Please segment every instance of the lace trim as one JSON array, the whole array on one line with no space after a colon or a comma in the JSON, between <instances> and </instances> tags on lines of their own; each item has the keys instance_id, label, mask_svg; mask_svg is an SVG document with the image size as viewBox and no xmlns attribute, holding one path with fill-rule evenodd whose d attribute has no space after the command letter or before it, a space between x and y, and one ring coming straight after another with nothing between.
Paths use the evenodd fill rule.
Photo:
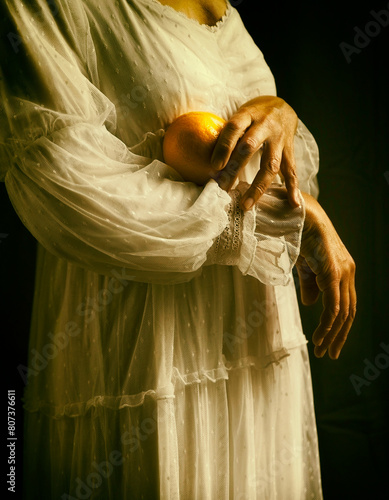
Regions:
<instances>
[{"instance_id":1,"label":"lace trim","mask_svg":"<svg viewBox=\"0 0 389 500\"><path fill-rule=\"evenodd\" d=\"M229 224L227 224L221 234L216 239L208 254L208 264L215 264L232 266L237 265L239 260L242 242L242 237L244 214L239 205L239 201L241 196L239 190L234 190L230 193L231 201L227 208L227 213Z\"/></svg>"},{"instance_id":2,"label":"lace trim","mask_svg":"<svg viewBox=\"0 0 389 500\"><path fill-rule=\"evenodd\" d=\"M213 33L214 33L220 30L226 22L232 12L232 8L228 0L226 2L226 9L225 13L214 25L202 24L196 19L189 17L183 12L176 9L169 5L164 5L158 0L143 0L144 3L156 5L161 11L170 12L182 18L186 21L192 23L200 28L205 29Z\"/></svg>"}]
</instances>

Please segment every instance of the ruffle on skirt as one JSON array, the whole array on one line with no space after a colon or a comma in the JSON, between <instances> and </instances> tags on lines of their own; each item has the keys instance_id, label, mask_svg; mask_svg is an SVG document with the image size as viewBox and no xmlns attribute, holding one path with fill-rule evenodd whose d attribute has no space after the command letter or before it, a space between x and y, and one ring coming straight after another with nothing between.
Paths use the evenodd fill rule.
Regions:
<instances>
[{"instance_id":1,"label":"ruffle on skirt","mask_svg":"<svg viewBox=\"0 0 389 500\"><path fill-rule=\"evenodd\" d=\"M76 407L68 405L53 418L44 414L45 408L26 414L28 447L26 481L29 486L29 498L89 498L106 499L129 498L161 499L250 500L284 498L321 499L320 473L307 351L304 345L290 350L273 362L262 368L252 359L230 368L223 368L201 374L180 375L175 369L175 385L159 391L148 391L136 397L97 397ZM48 479L44 489L34 487L34 477L45 472Z\"/></svg>"},{"instance_id":2,"label":"ruffle on skirt","mask_svg":"<svg viewBox=\"0 0 389 500\"><path fill-rule=\"evenodd\" d=\"M178 368L173 367L173 379L172 383L164 387L144 391L138 394L117 396L94 396L86 401L69 403L62 406L55 406L44 401L37 401L29 400L24 406L25 410L32 413L39 412L54 419L59 419L63 417L85 417L93 408L102 407L112 410L120 410L127 407L137 407L144 404L145 397L149 397L156 400L171 399L175 398L176 386L181 385L201 384L207 380L215 383L221 380L228 380L229 376L229 371L244 368L254 367L257 370L263 370L273 363L278 365L283 358L290 356L289 349L283 348L279 350L261 358L256 358L251 356L231 362L225 361L222 367L219 367L212 370L203 370L185 375L179 372ZM295 345L294 348L304 345L306 341L299 345Z\"/></svg>"},{"instance_id":3,"label":"ruffle on skirt","mask_svg":"<svg viewBox=\"0 0 389 500\"><path fill-rule=\"evenodd\" d=\"M39 246L35 300L31 334L28 384L25 397L26 419L25 482L29 499L60 498L195 500L268 500L276 498L320 498L320 477L309 367L293 281L286 286L269 286L250 276L245 276L234 266L211 265L202 267L189 281L173 284L133 281L117 267L113 275L100 274L61 258ZM165 260L159 257L157 273L163 277ZM38 476L46 478L45 489L33 483ZM157 168L148 176L158 178Z\"/></svg>"}]
</instances>

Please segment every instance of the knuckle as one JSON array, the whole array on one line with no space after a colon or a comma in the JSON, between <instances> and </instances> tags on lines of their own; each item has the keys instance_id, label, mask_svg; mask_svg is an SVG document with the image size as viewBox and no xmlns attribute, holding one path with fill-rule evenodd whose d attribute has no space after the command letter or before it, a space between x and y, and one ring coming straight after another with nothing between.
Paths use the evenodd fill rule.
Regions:
<instances>
[{"instance_id":1,"label":"knuckle","mask_svg":"<svg viewBox=\"0 0 389 500\"><path fill-rule=\"evenodd\" d=\"M295 166L289 166L289 168L285 169L285 171L284 176L289 178L290 181L296 182L298 179L296 168Z\"/></svg>"},{"instance_id":2,"label":"knuckle","mask_svg":"<svg viewBox=\"0 0 389 500\"><path fill-rule=\"evenodd\" d=\"M323 332L322 336L323 338L323 342L325 342L325 340L328 336L330 333L332 329L332 323L329 325L322 328Z\"/></svg>"},{"instance_id":3,"label":"knuckle","mask_svg":"<svg viewBox=\"0 0 389 500\"><path fill-rule=\"evenodd\" d=\"M239 168L239 163L235 160L229 160L226 165L224 169L224 171L230 175L235 175L235 174Z\"/></svg>"},{"instance_id":4,"label":"knuckle","mask_svg":"<svg viewBox=\"0 0 389 500\"><path fill-rule=\"evenodd\" d=\"M218 177L218 180L219 184L224 184L230 182L231 178L231 174L228 172L224 170L223 170Z\"/></svg>"},{"instance_id":5,"label":"knuckle","mask_svg":"<svg viewBox=\"0 0 389 500\"><path fill-rule=\"evenodd\" d=\"M257 140L253 137L249 137L241 142L239 145L238 150L240 154L245 155L250 155L254 153L259 149L259 145Z\"/></svg>"},{"instance_id":6,"label":"knuckle","mask_svg":"<svg viewBox=\"0 0 389 500\"><path fill-rule=\"evenodd\" d=\"M283 173L285 181L286 186L290 188L298 188L299 184L299 179L298 181L297 173L294 171L288 171L287 173Z\"/></svg>"},{"instance_id":7,"label":"knuckle","mask_svg":"<svg viewBox=\"0 0 389 500\"><path fill-rule=\"evenodd\" d=\"M341 268L337 263L333 263L330 273L328 277L330 283L331 282L332 283L334 287L339 287L342 278L343 272Z\"/></svg>"},{"instance_id":8,"label":"knuckle","mask_svg":"<svg viewBox=\"0 0 389 500\"><path fill-rule=\"evenodd\" d=\"M227 138L223 138L217 146L219 155L222 157L228 156L232 149L233 144L231 140Z\"/></svg>"},{"instance_id":9,"label":"knuckle","mask_svg":"<svg viewBox=\"0 0 389 500\"><path fill-rule=\"evenodd\" d=\"M272 156L266 163L265 168L269 173L274 174L274 175L278 173L280 169L280 158L277 156Z\"/></svg>"},{"instance_id":10,"label":"knuckle","mask_svg":"<svg viewBox=\"0 0 389 500\"><path fill-rule=\"evenodd\" d=\"M339 315L340 311L340 307L339 304L333 304L329 309L329 316L334 319L335 318Z\"/></svg>"},{"instance_id":11,"label":"knuckle","mask_svg":"<svg viewBox=\"0 0 389 500\"><path fill-rule=\"evenodd\" d=\"M289 106L286 102L282 97L277 96L277 100L279 104L279 106L280 108L284 106Z\"/></svg>"},{"instance_id":12,"label":"knuckle","mask_svg":"<svg viewBox=\"0 0 389 500\"><path fill-rule=\"evenodd\" d=\"M228 135L235 134L241 132L241 127L239 122L237 119L231 118L225 125L224 130Z\"/></svg>"},{"instance_id":13,"label":"knuckle","mask_svg":"<svg viewBox=\"0 0 389 500\"><path fill-rule=\"evenodd\" d=\"M266 186L264 184L260 183L252 186L253 191L252 194L254 195L254 199L256 199L260 197L264 194L266 190Z\"/></svg>"},{"instance_id":14,"label":"knuckle","mask_svg":"<svg viewBox=\"0 0 389 500\"><path fill-rule=\"evenodd\" d=\"M282 129L280 125L279 115L279 111L276 107L271 107L266 109L260 117L258 117L256 121L262 125L260 126L266 127L274 132L282 132Z\"/></svg>"}]
</instances>

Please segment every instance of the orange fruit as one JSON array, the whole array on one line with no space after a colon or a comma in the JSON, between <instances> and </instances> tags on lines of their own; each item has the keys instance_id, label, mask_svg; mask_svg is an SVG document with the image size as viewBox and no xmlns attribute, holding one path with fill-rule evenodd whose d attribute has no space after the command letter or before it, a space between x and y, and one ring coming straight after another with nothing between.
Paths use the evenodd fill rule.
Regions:
<instances>
[{"instance_id":1,"label":"orange fruit","mask_svg":"<svg viewBox=\"0 0 389 500\"><path fill-rule=\"evenodd\" d=\"M170 124L166 131L163 142L163 153L165 163L177 170L186 181L190 181L203 186L210 178L215 176L217 171L211 168L211 159L213 151L219 135L226 122L223 118L208 112L195 111L182 114Z\"/></svg>"}]
</instances>

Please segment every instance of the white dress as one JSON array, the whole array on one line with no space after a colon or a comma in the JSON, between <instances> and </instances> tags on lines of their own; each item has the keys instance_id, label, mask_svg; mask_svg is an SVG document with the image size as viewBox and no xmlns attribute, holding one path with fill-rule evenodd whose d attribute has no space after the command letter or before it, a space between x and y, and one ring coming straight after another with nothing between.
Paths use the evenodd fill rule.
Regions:
<instances>
[{"instance_id":1,"label":"white dress","mask_svg":"<svg viewBox=\"0 0 389 500\"><path fill-rule=\"evenodd\" d=\"M305 207L291 210L276 187L262 198L256 208L243 215L237 207L240 185L229 196L211 179L204 188L185 181L163 161L161 146L164 130L175 117L190 110L206 110L227 118L242 104L256 96L276 93L273 78L260 52L245 29L237 11L228 3L224 17L211 28L153 0L122 1L66 0L36 0L24 4L19 0L5 0L7 37L2 37L1 124L0 173L18 215L39 242L35 294L28 367L19 371L28 383L25 394L25 496L30 499L114 499L211 500L322 499L317 439L309 364L291 270L298 254ZM300 121L294 144L301 189L317 195L318 152L314 139ZM258 165L258 156L253 159L239 181L250 181Z\"/></svg>"}]
</instances>

